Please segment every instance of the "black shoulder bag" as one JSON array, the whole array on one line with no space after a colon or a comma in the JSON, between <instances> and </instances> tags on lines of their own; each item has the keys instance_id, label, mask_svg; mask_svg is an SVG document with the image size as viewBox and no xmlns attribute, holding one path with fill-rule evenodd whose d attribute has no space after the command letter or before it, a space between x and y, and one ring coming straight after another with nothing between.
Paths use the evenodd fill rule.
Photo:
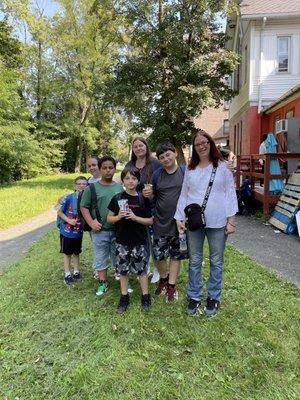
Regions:
<instances>
[{"instance_id":1,"label":"black shoulder bag","mask_svg":"<svg viewBox=\"0 0 300 400\"><path fill-rule=\"evenodd\" d=\"M215 177L217 169L217 167L213 167L213 168L204 199L201 207L198 203L194 203L187 205L184 210L188 223L188 229L191 231L196 231L197 229L204 228L206 225L205 217L204 213L211 190Z\"/></svg>"}]
</instances>

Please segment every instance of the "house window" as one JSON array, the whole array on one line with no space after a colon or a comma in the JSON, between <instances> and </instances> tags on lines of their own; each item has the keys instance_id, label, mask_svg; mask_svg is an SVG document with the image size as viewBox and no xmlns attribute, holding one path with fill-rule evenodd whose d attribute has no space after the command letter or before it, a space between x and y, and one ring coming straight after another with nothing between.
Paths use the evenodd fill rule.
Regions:
<instances>
[{"instance_id":1,"label":"house window","mask_svg":"<svg viewBox=\"0 0 300 400\"><path fill-rule=\"evenodd\" d=\"M285 115L286 120L287 119L295 117L294 116L294 109L290 109L292 110L287 111Z\"/></svg>"},{"instance_id":2,"label":"house window","mask_svg":"<svg viewBox=\"0 0 300 400\"><path fill-rule=\"evenodd\" d=\"M226 136L229 134L229 121L228 119L224 119L223 122L223 135Z\"/></svg>"},{"instance_id":3,"label":"house window","mask_svg":"<svg viewBox=\"0 0 300 400\"><path fill-rule=\"evenodd\" d=\"M224 101L223 105L223 109L226 111L229 110L230 105L229 101Z\"/></svg>"},{"instance_id":4,"label":"house window","mask_svg":"<svg viewBox=\"0 0 300 400\"><path fill-rule=\"evenodd\" d=\"M290 51L290 43L291 37L289 36L279 36L277 39L278 57L277 55L278 68L278 72L287 72L289 71Z\"/></svg>"},{"instance_id":5,"label":"house window","mask_svg":"<svg viewBox=\"0 0 300 400\"><path fill-rule=\"evenodd\" d=\"M281 115L276 115L274 119L274 132L276 132L276 122L280 120L281 119Z\"/></svg>"}]
</instances>

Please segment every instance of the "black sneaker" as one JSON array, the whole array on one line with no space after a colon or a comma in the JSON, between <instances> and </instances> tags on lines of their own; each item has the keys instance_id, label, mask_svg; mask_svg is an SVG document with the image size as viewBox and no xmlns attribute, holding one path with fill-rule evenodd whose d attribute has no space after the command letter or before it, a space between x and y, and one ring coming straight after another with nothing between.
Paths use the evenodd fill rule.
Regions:
<instances>
[{"instance_id":1,"label":"black sneaker","mask_svg":"<svg viewBox=\"0 0 300 400\"><path fill-rule=\"evenodd\" d=\"M77 272L74 272L73 276L73 280L77 281L81 279L81 273L79 271L75 271Z\"/></svg>"},{"instance_id":2,"label":"black sneaker","mask_svg":"<svg viewBox=\"0 0 300 400\"><path fill-rule=\"evenodd\" d=\"M64 278L64 282L66 285L70 285L73 281L72 275L70 273L68 276L67 274Z\"/></svg>"},{"instance_id":3,"label":"black sneaker","mask_svg":"<svg viewBox=\"0 0 300 400\"><path fill-rule=\"evenodd\" d=\"M121 295L117 310L119 311L117 312L121 314L125 313L129 304L129 294L125 294L127 295Z\"/></svg>"},{"instance_id":4,"label":"black sneaker","mask_svg":"<svg viewBox=\"0 0 300 400\"><path fill-rule=\"evenodd\" d=\"M206 316L212 316L216 315L217 311L219 307L220 302L211 298L207 298L207 304L205 308L204 307L204 312Z\"/></svg>"},{"instance_id":5,"label":"black sneaker","mask_svg":"<svg viewBox=\"0 0 300 400\"><path fill-rule=\"evenodd\" d=\"M196 315L197 312L201 303L201 302L190 298L189 301L188 306L186 311L188 315Z\"/></svg>"},{"instance_id":6,"label":"black sneaker","mask_svg":"<svg viewBox=\"0 0 300 400\"><path fill-rule=\"evenodd\" d=\"M151 305L151 299L150 294L146 294L141 296L141 310L144 311L148 311Z\"/></svg>"}]
</instances>

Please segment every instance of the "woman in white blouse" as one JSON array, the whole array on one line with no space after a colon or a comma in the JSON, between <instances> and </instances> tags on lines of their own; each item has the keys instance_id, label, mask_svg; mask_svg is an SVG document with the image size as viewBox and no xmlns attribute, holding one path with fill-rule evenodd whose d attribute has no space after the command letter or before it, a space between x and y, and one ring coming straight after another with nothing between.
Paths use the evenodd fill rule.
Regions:
<instances>
[{"instance_id":1,"label":"woman in white blouse","mask_svg":"<svg viewBox=\"0 0 300 400\"><path fill-rule=\"evenodd\" d=\"M219 307L223 278L224 252L227 235L235 232L235 215L238 210L237 200L232 173L226 165L212 138L205 132L201 130L193 137L192 150L192 156L185 174L181 193L174 218L176 219L178 231L182 234L187 228L187 233L189 249L189 279L187 292L189 300L187 311L188 315L195 315L199 308L203 295L202 268L204 239L206 235L209 244L210 264L210 273L207 288L207 302L204 311L207 316L215 315ZM217 167L214 179L204 212L206 226L193 231L189 230L186 224L185 207L193 203L202 205L212 173L213 167Z\"/></svg>"}]
</instances>

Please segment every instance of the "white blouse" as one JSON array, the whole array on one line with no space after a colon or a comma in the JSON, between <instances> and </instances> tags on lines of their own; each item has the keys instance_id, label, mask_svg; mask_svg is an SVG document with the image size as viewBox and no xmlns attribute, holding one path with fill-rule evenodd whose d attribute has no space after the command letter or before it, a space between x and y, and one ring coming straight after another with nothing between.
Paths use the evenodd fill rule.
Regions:
<instances>
[{"instance_id":1,"label":"white blouse","mask_svg":"<svg viewBox=\"0 0 300 400\"><path fill-rule=\"evenodd\" d=\"M228 168L225 163L220 161L216 173L215 177L206 207L204 212L206 221L206 227L211 228L220 228L226 226L227 218L235 215L238 210L238 206L236 194L232 172ZM185 215L184 210L187 205L194 203L202 205L206 192L213 168L212 163L210 165L204 168L197 167L193 170L186 169L181 192L174 217L177 220L185 220Z\"/></svg>"}]
</instances>

